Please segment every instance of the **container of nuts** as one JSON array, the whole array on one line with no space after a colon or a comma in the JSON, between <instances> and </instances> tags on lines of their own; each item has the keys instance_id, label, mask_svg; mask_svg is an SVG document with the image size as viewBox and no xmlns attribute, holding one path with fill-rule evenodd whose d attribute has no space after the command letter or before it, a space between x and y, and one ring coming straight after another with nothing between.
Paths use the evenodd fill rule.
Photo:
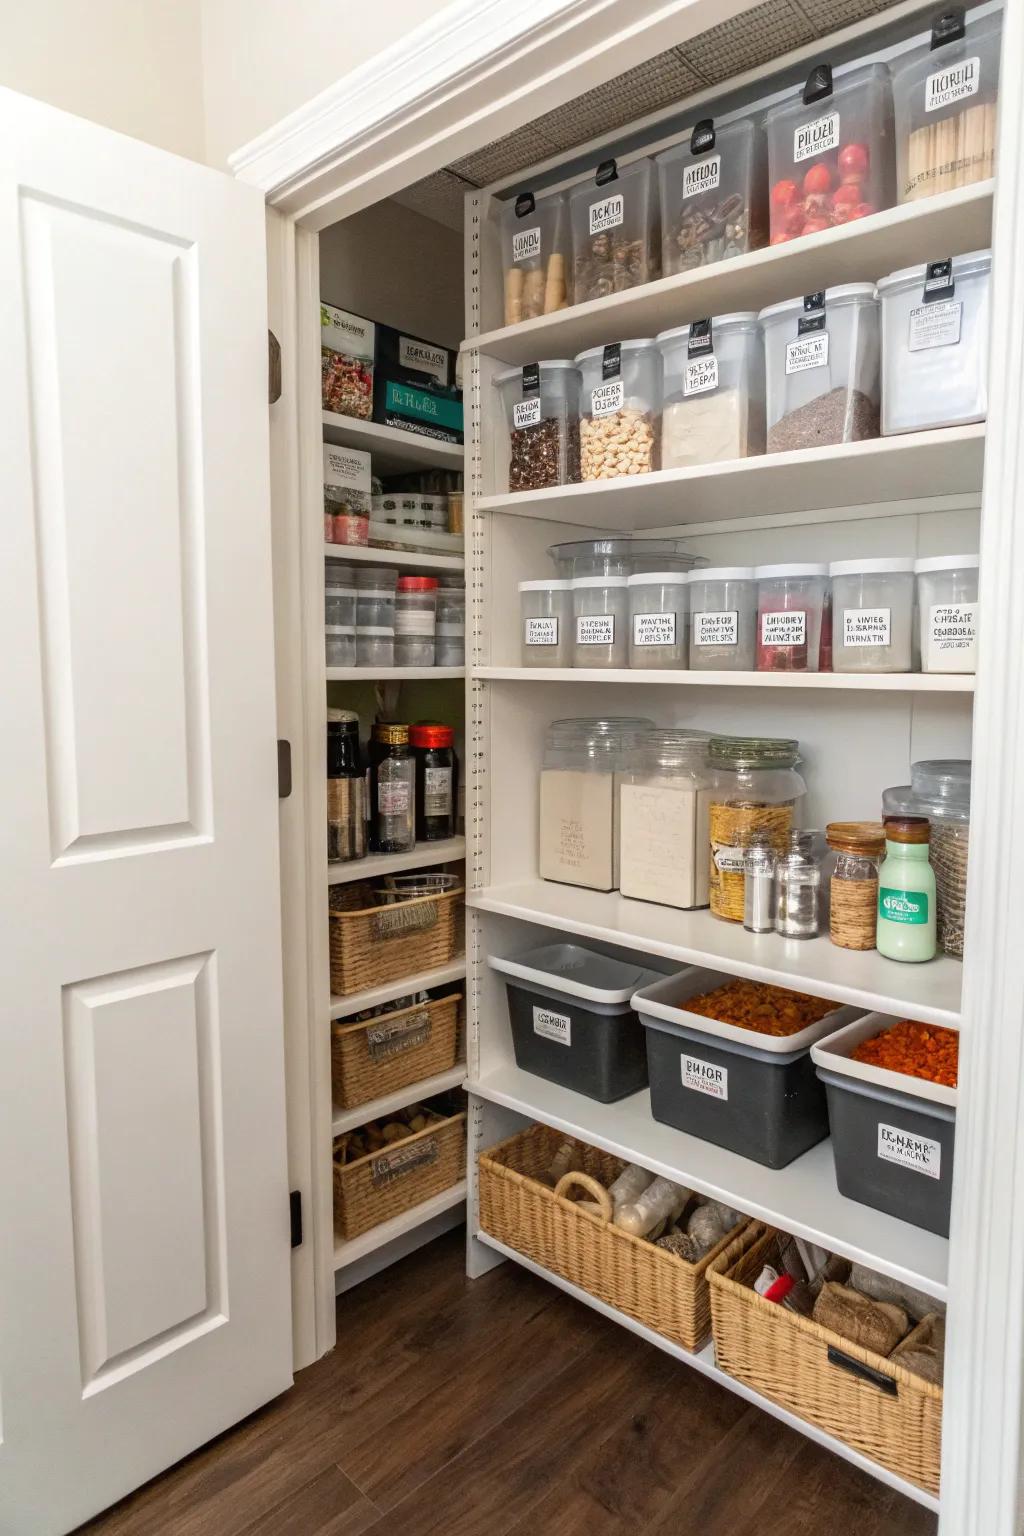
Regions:
<instances>
[{"instance_id":1,"label":"container of nuts","mask_svg":"<svg viewBox=\"0 0 1024 1536\"><path fill-rule=\"evenodd\" d=\"M508 486L510 491L526 491L578 482L580 477L578 420L580 376L577 366L572 360L551 360L504 370L495 377L495 385L500 392L508 424L510 449Z\"/></svg>"},{"instance_id":2,"label":"container of nuts","mask_svg":"<svg viewBox=\"0 0 1024 1536\"><path fill-rule=\"evenodd\" d=\"M761 124L748 117L719 127L711 118L697 123L688 139L656 156L659 183L662 236L662 273L667 276L689 271L760 248L767 243L766 142Z\"/></svg>"},{"instance_id":3,"label":"container of nuts","mask_svg":"<svg viewBox=\"0 0 1024 1536\"><path fill-rule=\"evenodd\" d=\"M602 162L593 178L570 192L573 259L573 299L576 304L622 292L658 277L660 242L657 229L657 195L653 161L645 157L619 170L614 158Z\"/></svg>"},{"instance_id":4,"label":"container of nuts","mask_svg":"<svg viewBox=\"0 0 1024 1536\"><path fill-rule=\"evenodd\" d=\"M575 358L581 377L580 414L580 477L585 481L646 473L659 468L662 363L660 354L653 338L630 340L590 349Z\"/></svg>"}]
</instances>

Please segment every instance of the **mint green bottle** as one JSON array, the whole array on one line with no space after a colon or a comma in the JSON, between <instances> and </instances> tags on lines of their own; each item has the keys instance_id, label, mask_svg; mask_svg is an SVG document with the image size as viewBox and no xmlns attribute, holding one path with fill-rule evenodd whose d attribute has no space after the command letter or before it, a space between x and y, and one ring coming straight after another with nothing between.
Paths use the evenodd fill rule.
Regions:
<instances>
[{"instance_id":1,"label":"mint green bottle","mask_svg":"<svg viewBox=\"0 0 1024 1536\"><path fill-rule=\"evenodd\" d=\"M886 853L879 870L879 886L876 937L878 953L895 960L915 963L932 960L936 953L936 881L929 859L930 822L924 816L885 816Z\"/></svg>"}]
</instances>

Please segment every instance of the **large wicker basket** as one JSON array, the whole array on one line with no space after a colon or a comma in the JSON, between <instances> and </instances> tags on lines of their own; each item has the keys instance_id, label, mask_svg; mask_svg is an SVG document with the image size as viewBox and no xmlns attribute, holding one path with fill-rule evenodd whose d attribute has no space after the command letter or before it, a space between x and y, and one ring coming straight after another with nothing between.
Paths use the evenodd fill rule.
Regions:
<instances>
[{"instance_id":1,"label":"large wicker basket","mask_svg":"<svg viewBox=\"0 0 1024 1536\"><path fill-rule=\"evenodd\" d=\"M354 1108L453 1068L457 1057L458 1017L461 992L409 1007L380 1013L362 1022L337 1021L332 1028L332 1077L333 1103L340 1109Z\"/></svg>"},{"instance_id":2,"label":"large wicker basket","mask_svg":"<svg viewBox=\"0 0 1024 1536\"><path fill-rule=\"evenodd\" d=\"M712 1263L709 1275L715 1351L718 1365L741 1382L850 1445L883 1466L934 1494L939 1490L942 1389L901 1367L895 1359L879 1356L757 1294L752 1287L764 1265L778 1255L779 1233L753 1221ZM933 1319L925 1318L906 1342L929 1333Z\"/></svg>"},{"instance_id":3,"label":"large wicker basket","mask_svg":"<svg viewBox=\"0 0 1024 1536\"><path fill-rule=\"evenodd\" d=\"M333 1174L335 1234L348 1241L450 1188L464 1177L466 1164L466 1114L464 1110L447 1118L439 1117L424 1129L390 1145L384 1152L369 1154L345 1165L335 1156Z\"/></svg>"},{"instance_id":4,"label":"large wicker basket","mask_svg":"<svg viewBox=\"0 0 1024 1536\"><path fill-rule=\"evenodd\" d=\"M384 906L375 903L373 889L363 883L333 887L329 903L331 992L341 996L397 981L406 976L449 964L461 950L461 917L464 889L460 887L440 894L421 897Z\"/></svg>"},{"instance_id":5,"label":"large wicker basket","mask_svg":"<svg viewBox=\"0 0 1024 1536\"><path fill-rule=\"evenodd\" d=\"M479 1156L480 1223L487 1233L618 1310L690 1350L698 1349L710 1332L710 1312L706 1268L728 1245L727 1237L696 1265L612 1225L607 1188L627 1165L604 1151L575 1142L585 1172L567 1174L553 1190L541 1178L569 1137L537 1123ZM568 1189L578 1187L604 1207L602 1216L592 1215L567 1197Z\"/></svg>"}]
</instances>

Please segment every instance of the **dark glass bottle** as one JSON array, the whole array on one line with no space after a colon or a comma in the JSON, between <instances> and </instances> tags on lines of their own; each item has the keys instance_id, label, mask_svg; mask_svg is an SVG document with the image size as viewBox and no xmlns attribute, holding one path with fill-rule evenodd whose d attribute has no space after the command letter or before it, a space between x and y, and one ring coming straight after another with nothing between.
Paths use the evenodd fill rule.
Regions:
<instances>
[{"instance_id":1,"label":"dark glass bottle","mask_svg":"<svg viewBox=\"0 0 1024 1536\"><path fill-rule=\"evenodd\" d=\"M410 739L416 760L416 836L418 841L427 842L449 839L455 835L457 798L457 763L453 749L454 732L450 726L432 723L421 723L410 728Z\"/></svg>"},{"instance_id":2,"label":"dark glass bottle","mask_svg":"<svg viewBox=\"0 0 1024 1536\"><path fill-rule=\"evenodd\" d=\"M359 747L359 716L349 711L330 709L327 718L327 756L328 856L330 861L350 861L363 858L366 854L365 805L365 785Z\"/></svg>"}]
</instances>

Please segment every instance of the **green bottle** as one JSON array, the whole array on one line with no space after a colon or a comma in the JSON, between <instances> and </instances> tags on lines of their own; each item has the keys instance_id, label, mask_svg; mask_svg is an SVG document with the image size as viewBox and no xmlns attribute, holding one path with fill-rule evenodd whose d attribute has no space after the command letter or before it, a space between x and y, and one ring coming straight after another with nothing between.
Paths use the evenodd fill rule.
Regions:
<instances>
[{"instance_id":1,"label":"green bottle","mask_svg":"<svg viewBox=\"0 0 1024 1536\"><path fill-rule=\"evenodd\" d=\"M920 962L932 960L936 953L936 881L929 859L929 819L921 816L889 816L884 818L887 852L880 867L876 939L878 952L886 957L905 962Z\"/></svg>"}]
</instances>

